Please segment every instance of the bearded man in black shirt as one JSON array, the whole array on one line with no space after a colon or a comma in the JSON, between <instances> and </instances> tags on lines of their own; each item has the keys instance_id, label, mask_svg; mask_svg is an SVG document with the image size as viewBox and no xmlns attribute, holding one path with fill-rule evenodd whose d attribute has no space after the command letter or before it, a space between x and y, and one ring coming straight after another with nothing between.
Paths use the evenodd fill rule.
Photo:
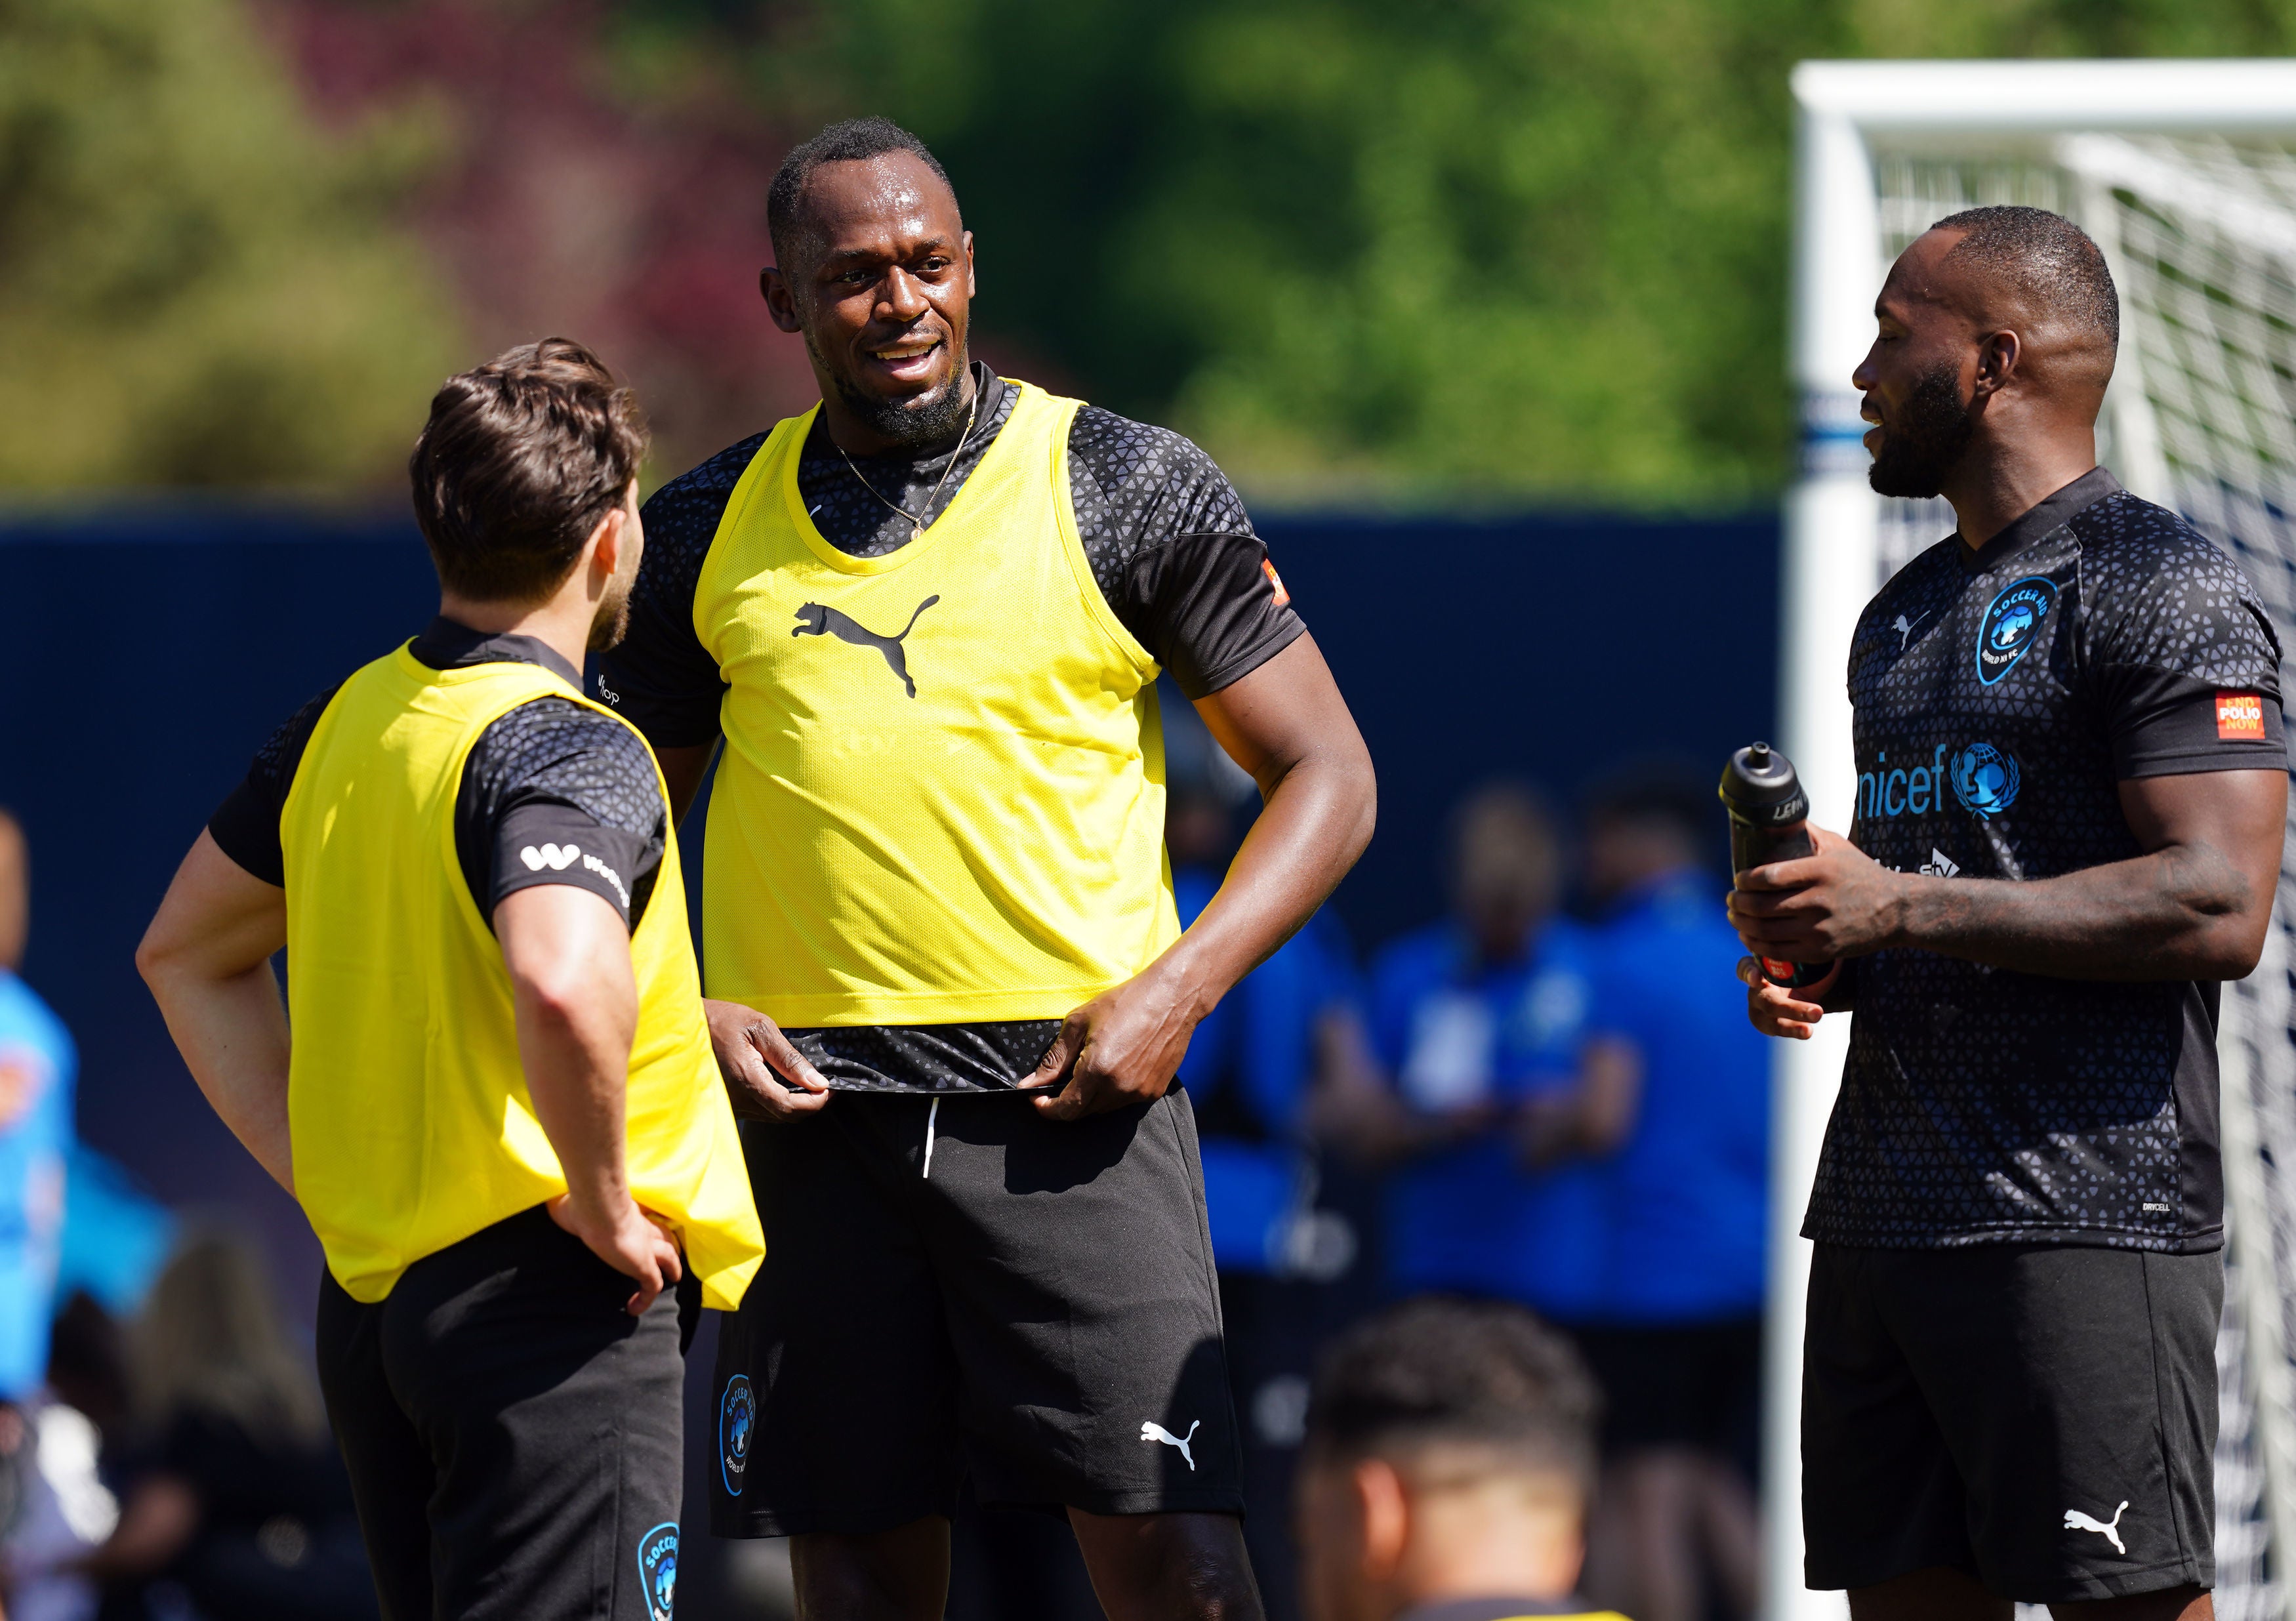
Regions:
<instances>
[{"instance_id":1,"label":"bearded man in black shirt","mask_svg":"<svg viewBox=\"0 0 2296 1621\"><path fill-rule=\"evenodd\" d=\"M2253 970L2271 914L2287 808L2277 637L2247 578L2177 515L2130 495L2095 461L2094 429L2118 342L2118 299L2101 253L2072 224L2038 209L1986 207L1941 220L1898 258L1876 305L1880 335L1858 371L1877 492L1949 499L1959 529L1896 575L1863 613L1850 651L1859 798L1849 839L1820 831L1815 856L1742 874L1730 911L1751 952L1841 967L1816 986L1788 992L1742 963L1757 1027L1802 1039L1824 1012L1855 1010L1851 1047L1803 1233L1815 1240L1802 1405L1808 1579L1814 1588L1848 1588L1856 1618L2010 1617L2012 1600L2049 1604L2057 1616L2210 1617L2222 1209L2214 1035L2218 983Z\"/></svg>"}]
</instances>

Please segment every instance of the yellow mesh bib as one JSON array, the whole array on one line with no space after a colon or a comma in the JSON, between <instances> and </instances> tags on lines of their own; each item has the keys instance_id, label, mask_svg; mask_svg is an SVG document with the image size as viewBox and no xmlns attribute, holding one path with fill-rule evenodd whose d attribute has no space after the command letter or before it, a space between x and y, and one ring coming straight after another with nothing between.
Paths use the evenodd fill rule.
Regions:
<instances>
[{"instance_id":1,"label":"yellow mesh bib","mask_svg":"<svg viewBox=\"0 0 2296 1621\"><path fill-rule=\"evenodd\" d=\"M296 1191L343 1289L363 1303L383 1299L411 1263L566 1191L562 1168L534 1113L517 1044L512 987L498 945L472 897L456 855L453 816L464 760L481 732L512 708L546 695L591 705L546 668L512 662L432 671L403 648L355 673L329 704L308 741L282 815L288 909L288 992L292 1030L289 1106ZM674 833L630 946L640 1004L627 1099L627 1176L636 1200L675 1224L709 1306L734 1308L764 1250L738 1134L706 1034Z\"/></svg>"},{"instance_id":2,"label":"yellow mesh bib","mask_svg":"<svg viewBox=\"0 0 2296 1621\"><path fill-rule=\"evenodd\" d=\"M995 444L923 536L882 558L851 558L824 542L804 511L795 473L813 413L778 424L733 492L697 585L693 623L731 688L722 708L726 748L709 809L703 938L709 991L800 1027L1053 1019L1144 968L1178 936L1163 847L1163 759L1151 658L1115 618L1091 575L1068 495L1067 432L1078 405L1017 383L1018 398Z\"/></svg>"}]
</instances>

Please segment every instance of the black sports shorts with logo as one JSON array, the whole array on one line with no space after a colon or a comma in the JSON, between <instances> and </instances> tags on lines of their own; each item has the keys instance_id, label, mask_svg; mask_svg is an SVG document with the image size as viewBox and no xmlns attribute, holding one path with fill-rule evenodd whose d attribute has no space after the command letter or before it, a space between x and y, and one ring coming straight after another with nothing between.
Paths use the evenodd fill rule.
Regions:
<instances>
[{"instance_id":1,"label":"black sports shorts with logo","mask_svg":"<svg viewBox=\"0 0 2296 1621\"><path fill-rule=\"evenodd\" d=\"M1806 1577L1811 1589L1863 1588L1931 1565L1960 1568L1996 1595L2035 1604L2095 1600L2214 1583L2212 1461L2218 1421L2214 1350L2224 1289L2220 1251L2179 1254L2046 1243L1990 1243L1938 1248L1864 1248L1817 1243L1809 1288L1802 1415Z\"/></svg>"},{"instance_id":2,"label":"black sports shorts with logo","mask_svg":"<svg viewBox=\"0 0 2296 1621\"><path fill-rule=\"evenodd\" d=\"M382 1302L362 1305L324 1275L317 1318L316 1361L328 1414L347 1466L385 1621L671 1621L683 1482L683 1348L700 1306L693 1279L660 1294L640 1319L626 1311L634 1285L536 1207L412 1264Z\"/></svg>"},{"instance_id":3,"label":"black sports shorts with logo","mask_svg":"<svg viewBox=\"0 0 2296 1621\"><path fill-rule=\"evenodd\" d=\"M1242 1512L1241 1471L1193 1114L1180 1091L1071 1123L1043 1119L1026 1094L1008 1091L931 1095L840 1092L820 1113L791 1123L744 1123L744 1140L768 1253L738 1313L723 1321L716 1373L711 1529L730 1537L874 1532L954 1510L965 1476L984 1504L1122 1514L1168 1511Z\"/></svg>"}]
</instances>

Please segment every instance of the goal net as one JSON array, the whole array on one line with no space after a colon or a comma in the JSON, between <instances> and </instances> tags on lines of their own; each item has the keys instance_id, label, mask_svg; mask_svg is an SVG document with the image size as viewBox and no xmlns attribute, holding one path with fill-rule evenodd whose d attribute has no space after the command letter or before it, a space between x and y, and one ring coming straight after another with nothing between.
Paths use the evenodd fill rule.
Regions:
<instances>
[{"instance_id":1,"label":"goal net","mask_svg":"<svg viewBox=\"0 0 2296 1621\"><path fill-rule=\"evenodd\" d=\"M1835 639L1808 578L1819 514L1844 511L1865 458L1849 454L1856 409L1846 375L1811 374L1845 353L1849 266L1871 264L1866 309L1890 260L1939 218L1971 206L2023 202L2077 220L2106 251L2123 302L2120 355L2100 429L2100 458L2136 493L2175 508L2239 559L2260 591L2287 652L2296 653L2296 63L2158 63L1807 64L1796 83L1805 118L1797 350L1811 399L1804 482L1789 513L1788 679L1816 682ZM2218 1346L2222 1420L2217 1461L2217 1614L2226 1621L2296 1620L2296 865L2284 843L2284 878L2262 964L2248 980L2225 987L2220 1030L2227 1216L2226 1302ZM1866 594L1955 527L1946 503L1883 500L1868 495L1871 572L1833 579L1834 610L1848 591ZM1853 135L1863 164L1833 162L1868 190L1814 182L1813 125L1829 117ZM1833 1086L1788 1060L1781 1077L1782 1114L1830 1104ZM1782 1568L1790 1544L1773 1531L1772 1617L1832 1614L1778 1591L1800 1574ZM1813 734L1848 717L1807 701L1788 738L1830 758ZM2038 106L2014 128L1986 127L2022 89ZM1816 297L1840 307L1828 332L1807 306ZM1792 1168L1781 1165L1780 1199L1792 1199ZM1774 1345L1772 1401L1785 1383ZM1833 260L1811 268L1831 232ZM1773 1463L1784 1430L1772 1425Z\"/></svg>"}]
</instances>

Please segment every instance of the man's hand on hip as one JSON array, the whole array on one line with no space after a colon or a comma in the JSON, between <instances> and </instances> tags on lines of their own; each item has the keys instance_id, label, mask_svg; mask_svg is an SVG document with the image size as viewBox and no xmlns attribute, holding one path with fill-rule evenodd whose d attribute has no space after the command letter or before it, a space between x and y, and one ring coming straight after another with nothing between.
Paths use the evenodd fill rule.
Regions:
<instances>
[{"instance_id":1,"label":"man's hand on hip","mask_svg":"<svg viewBox=\"0 0 2296 1621\"><path fill-rule=\"evenodd\" d=\"M1039 1113L1049 1118L1071 1120L1160 1097L1168 1088L1203 1011L1174 976L1152 968L1070 1011L1035 1072L1021 1087L1049 1089L1032 1101Z\"/></svg>"},{"instance_id":2,"label":"man's hand on hip","mask_svg":"<svg viewBox=\"0 0 2296 1621\"><path fill-rule=\"evenodd\" d=\"M1812 824L1810 831L1816 847L1810 857L1759 865L1739 874L1727 901L1731 921L1749 951L1759 956L1798 962L1826 962L1870 953L1890 944L1901 929L1906 879L1874 861L1842 837Z\"/></svg>"},{"instance_id":3,"label":"man's hand on hip","mask_svg":"<svg viewBox=\"0 0 2296 1621\"><path fill-rule=\"evenodd\" d=\"M578 1202L570 1193L549 1201L546 1208L554 1222L579 1239L600 1259L618 1272L635 1280L638 1287L626 1305L632 1316L642 1316L660 1292L676 1284L682 1276L682 1262L675 1237L625 1194L602 1208L591 1208L591 1201Z\"/></svg>"},{"instance_id":4,"label":"man's hand on hip","mask_svg":"<svg viewBox=\"0 0 2296 1621\"><path fill-rule=\"evenodd\" d=\"M779 1123L808 1115L825 1106L832 1095L825 1081L770 1018L742 1003L707 999L703 1003L713 1048L737 1117Z\"/></svg>"}]
</instances>

